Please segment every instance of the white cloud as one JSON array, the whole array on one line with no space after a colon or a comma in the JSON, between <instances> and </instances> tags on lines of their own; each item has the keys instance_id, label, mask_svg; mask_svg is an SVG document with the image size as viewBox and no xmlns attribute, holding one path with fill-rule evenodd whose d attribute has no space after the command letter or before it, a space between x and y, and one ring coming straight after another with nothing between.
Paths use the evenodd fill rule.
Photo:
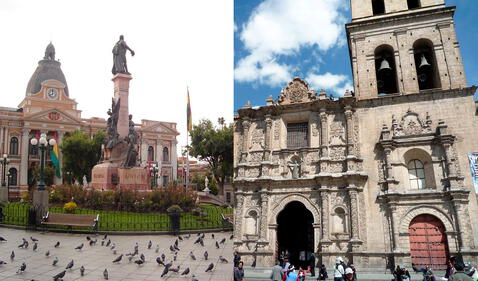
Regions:
<instances>
[{"instance_id":1,"label":"white cloud","mask_svg":"<svg viewBox=\"0 0 478 281\"><path fill-rule=\"evenodd\" d=\"M105 117L113 92L113 85L111 81L112 49L120 34L124 34L126 42L137 54L133 57L128 56L128 67L133 76L130 86L129 108L135 122L146 119L176 122L180 133L178 146L186 144L186 88L189 84L194 124L204 117L215 121L221 116L231 123L233 116L233 38L231 33L233 29L233 0L204 1L188 0L166 1L138 1L110 0L96 1L92 0L74 1L50 0L1 1L0 3L0 26L9 28L0 28L2 63L0 74L2 82L1 106L16 107L23 99L28 81L43 56L46 45L51 39L56 49L56 57L61 59L62 68L67 80L71 97L77 101L83 117Z\"/></svg>"},{"instance_id":2,"label":"white cloud","mask_svg":"<svg viewBox=\"0 0 478 281\"><path fill-rule=\"evenodd\" d=\"M280 63L274 60L279 56L286 56L295 55L300 51L301 47L314 46L321 51L326 51L335 46L342 46L345 42L343 34L343 26L345 19L339 10L344 8L343 0L265 0L254 10L249 19L241 28L240 38L243 42L246 49L250 54L238 61L235 71L235 79L240 82L252 82L256 81L273 86L278 86L287 82L291 79L292 66Z\"/></svg>"},{"instance_id":3,"label":"white cloud","mask_svg":"<svg viewBox=\"0 0 478 281\"><path fill-rule=\"evenodd\" d=\"M329 90L328 94L329 93L333 93L334 96L343 96L346 90L353 90L353 87L347 76L343 75L339 75L328 73L322 74L317 74L309 73L306 78L306 81L310 84L311 88L316 89L314 90L319 91L322 89Z\"/></svg>"}]
</instances>

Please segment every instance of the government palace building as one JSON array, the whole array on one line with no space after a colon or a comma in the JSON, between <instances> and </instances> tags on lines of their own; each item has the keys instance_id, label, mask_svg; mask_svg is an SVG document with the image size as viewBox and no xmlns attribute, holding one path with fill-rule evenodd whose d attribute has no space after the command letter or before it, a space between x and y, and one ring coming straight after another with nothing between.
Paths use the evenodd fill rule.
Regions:
<instances>
[{"instance_id":1,"label":"government palace building","mask_svg":"<svg viewBox=\"0 0 478 281\"><path fill-rule=\"evenodd\" d=\"M6 171L8 175L8 181L10 197L17 197L21 192L25 192L31 184L29 177L29 171L40 162L39 150L30 144L30 139L39 137L41 133L46 133L49 138L55 138L61 147L63 137L79 129L92 138L100 130L106 130L106 120L102 117L82 118L77 102L72 97L59 61L45 55L45 58L39 61L38 66L29 80L24 97L17 108L0 107L0 155L7 154L9 161ZM142 166L146 168L152 162L157 162L159 171L158 185L164 185L177 178L177 142L176 138L179 134L176 128L176 123L148 120L141 120L140 124L135 124L135 129L140 135L139 157ZM58 185L63 183L63 178L54 177L54 184ZM110 105L105 103L105 115ZM103 94L113 96L113 91ZM46 153L48 163L51 153ZM62 155L60 150L59 159L61 164ZM55 48L50 44L47 49Z\"/></svg>"},{"instance_id":2,"label":"government palace building","mask_svg":"<svg viewBox=\"0 0 478 281\"><path fill-rule=\"evenodd\" d=\"M351 0L352 21L345 25L354 82L354 91L348 91L339 99L330 98L324 90L314 91L300 77L290 81L276 98L269 96L264 106L253 106L249 103L239 110L235 118L234 145L234 168L235 212L234 247L247 266L268 267L273 265L282 251L288 251L292 265L309 265L312 257L331 268L338 256L360 268L387 269L403 263L409 268L413 262L418 268L428 265L435 269L446 269L447 258L460 255L464 261L478 262L478 208L467 156L471 152L478 152L478 111L474 97L476 86L468 86L455 30L454 19L455 7L446 6L444 0Z\"/></svg>"}]
</instances>

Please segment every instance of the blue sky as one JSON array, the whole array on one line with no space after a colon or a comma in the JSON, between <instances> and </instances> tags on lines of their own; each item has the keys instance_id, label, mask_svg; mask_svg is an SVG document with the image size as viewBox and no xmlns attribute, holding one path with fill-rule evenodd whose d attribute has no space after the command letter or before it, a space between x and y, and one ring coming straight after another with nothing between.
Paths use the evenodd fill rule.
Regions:
<instances>
[{"instance_id":1,"label":"blue sky","mask_svg":"<svg viewBox=\"0 0 478 281\"><path fill-rule=\"evenodd\" d=\"M327 92L335 96L341 95L347 89L352 89L353 85L348 51L345 33L344 23L350 22L351 14L348 0L235 0L234 5L234 21L235 25L234 46L235 79L234 84L234 107L235 111L249 101L254 105L264 105L267 97L271 95L276 99L282 89L290 79L297 76L303 78L315 89L325 88ZM446 0L448 6L457 6L455 17L456 30L460 44L468 82L469 85L478 85L478 71L476 46L478 42L478 23L475 18L478 13L478 4L476 0Z\"/></svg>"}]
</instances>

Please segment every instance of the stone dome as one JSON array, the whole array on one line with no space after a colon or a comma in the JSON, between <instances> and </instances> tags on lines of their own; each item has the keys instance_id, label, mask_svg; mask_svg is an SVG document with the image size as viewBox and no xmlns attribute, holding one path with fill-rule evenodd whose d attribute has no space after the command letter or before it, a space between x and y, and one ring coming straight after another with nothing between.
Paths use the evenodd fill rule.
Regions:
<instances>
[{"instance_id":1,"label":"stone dome","mask_svg":"<svg viewBox=\"0 0 478 281\"><path fill-rule=\"evenodd\" d=\"M53 79L65 84L64 90L66 95L69 96L68 88L67 84L66 79L60 67L61 65L59 61L54 60L55 52L53 45L51 43L47 46L44 59L39 61L38 66L33 74L30 79L26 91L26 95L30 95L35 94L40 91L42 82L48 80Z\"/></svg>"}]
</instances>

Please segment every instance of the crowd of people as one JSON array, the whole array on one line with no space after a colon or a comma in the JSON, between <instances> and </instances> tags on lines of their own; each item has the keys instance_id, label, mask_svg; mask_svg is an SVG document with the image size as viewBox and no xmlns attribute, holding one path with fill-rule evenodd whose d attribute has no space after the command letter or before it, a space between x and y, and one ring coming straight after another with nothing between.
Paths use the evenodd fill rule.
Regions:
<instances>
[{"instance_id":1,"label":"crowd of people","mask_svg":"<svg viewBox=\"0 0 478 281\"><path fill-rule=\"evenodd\" d=\"M446 271L444 277L436 277L432 269L427 265L423 268L418 268L412 263L412 268L415 273L420 273L423 277L422 281L478 281L478 271L477 267L469 263L465 263L453 256L448 262ZM307 275L315 278L315 273L314 266L308 266L305 268L302 266L297 266L297 268L289 262L287 255L281 256L272 268L272 272L269 278L273 281L305 281ZM317 280L350 281L358 281L356 267L351 263L346 264L341 257L337 257L333 270L333 276L329 277L325 264L318 265L318 271ZM398 264L393 272L393 281L411 281L411 276L409 270L402 264ZM237 251L234 256L234 281L245 281L244 274L243 264Z\"/></svg>"}]
</instances>

